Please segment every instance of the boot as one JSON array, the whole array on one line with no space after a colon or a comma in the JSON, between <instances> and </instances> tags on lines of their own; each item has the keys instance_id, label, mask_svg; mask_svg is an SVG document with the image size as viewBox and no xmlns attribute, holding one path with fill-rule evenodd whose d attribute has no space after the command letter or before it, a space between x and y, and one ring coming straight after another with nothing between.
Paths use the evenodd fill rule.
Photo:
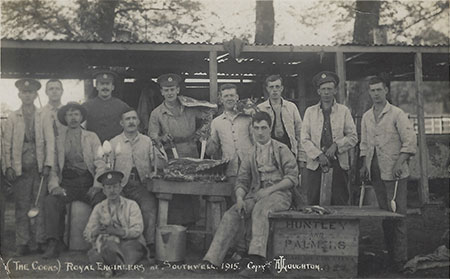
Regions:
<instances>
[{"instance_id":1,"label":"boot","mask_svg":"<svg viewBox=\"0 0 450 279\"><path fill-rule=\"evenodd\" d=\"M58 245L58 241L55 239L50 239L48 243L48 246L46 251L43 255L42 258L45 259L57 258L59 256Z\"/></svg>"}]
</instances>

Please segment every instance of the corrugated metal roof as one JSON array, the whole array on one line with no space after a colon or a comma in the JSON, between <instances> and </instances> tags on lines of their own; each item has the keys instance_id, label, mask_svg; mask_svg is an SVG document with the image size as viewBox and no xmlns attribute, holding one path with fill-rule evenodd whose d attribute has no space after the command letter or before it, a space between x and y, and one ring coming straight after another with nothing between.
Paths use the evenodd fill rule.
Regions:
<instances>
[{"instance_id":1,"label":"corrugated metal roof","mask_svg":"<svg viewBox=\"0 0 450 279\"><path fill-rule=\"evenodd\" d=\"M175 45L222 45L222 42L210 43L212 42L195 42L169 41L138 40L124 39L114 39L110 42L106 42L100 39L21 39L10 37L2 37L1 40L9 40L19 42L64 42L71 43L69 42L84 43L111 43L134 44L147 44L168 45L166 44ZM421 47L450 47L450 43L448 44L409 44L405 43L387 44L359 44L351 43L322 45L324 44L304 44L300 45L286 44L258 44L254 43L248 44L247 43L244 45L251 46L282 46L287 47L291 46L318 47L350 46L365 46L369 47L386 46L390 46Z\"/></svg>"}]
</instances>

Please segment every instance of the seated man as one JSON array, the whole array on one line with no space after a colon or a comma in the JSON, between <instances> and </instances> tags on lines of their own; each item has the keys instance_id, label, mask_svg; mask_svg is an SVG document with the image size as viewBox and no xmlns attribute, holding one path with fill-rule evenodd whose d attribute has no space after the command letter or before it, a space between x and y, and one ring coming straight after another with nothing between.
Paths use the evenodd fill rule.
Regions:
<instances>
[{"instance_id":1,"label":"seated man","mask_svg":"<svg viewBox=\"0 0 450 279\"><path fill-rule=\"evenodd\" d=\"M145 242L143 235L144 223L138 204L134 201L120 196L122 190L121 181L124 175L118 171L109 170L98 177L97 181L103 183L103 191L107 198L95 206L91 214L85 229L84 234L86 240L92 243L92 249L88 251L88 257L90 262L94 264L100 262L106 265L132 265L140 261L146 253ZM113 274L113 270L105 268L103 275L110 278Z\"/></svg>"},{"instance_id":2,"label":"seated man","mask_svg":"<svg viewBox=\"0 0 450 279\"><path fill-rule=\"evenodd\" d=\"M101 191L101 184L95 182L94 178L105 169L105 164L97 151L101 146L100 140L95 133L87 131L81 128L81 124L84 120L87 114L86 109L76 102L70 102L59 109L57 115L58 119L64 127L56 139L57 161L54 168L51 169L48 190L49 194L45 199L45 205L44 209L45 217L45 226L48 242L48 246L43 258L54 258L58 256L61 243L59 241L64 232L64 225L65 205L73 201L82 201L93 206L106 198Z\"/></svg>"},{"instance_id":3,"label":"seated man","mask_svg":"<svg viewBox=\"0 0 450 279\"><path fill-rule=\"evenodd\" d=\"M122 114L120 124L123 128L123 132L112 139L111 141L113 161L115 162L114 169L123 173L124 177L121 182L122 188L122 196L128 198L137 202L139 206L144 219L144 235L147 245L153 257L154 253L155 234L157 207L157 202L154 194L147 190L147 181L151 179L152 163L155 164L152 141L149 137L138 132L138 127L140 123L137 112L133 109L129 109ZM160 159L161 164L163 159Z\"/></svg>"},{"instance_id":4,"label":"seated man","mask_svg":"<svg viewBox=\"0 0 450 279\"><path fill-rule=\"evenodd\" d=\"M218 228L204 261L218 267L222 262L228 250L232 245L234 240L242 238L243 228L251 223L252 233L248 253L251 260L256 264L261 264L265 262L267 244L269 233L269 223L268 216L269 212L275 212L289 209L291 202L291 193L290 188L298 183L298 169L296 159L287 146L271 138L271 118L267 112L258 112L253 115L252 122L253 133L256 143L249 154L244 158L240 166L235 186L236 202L224 215ZM250 269L245 269L239 274L243 276L260 276L261 274Z\"/></svg>"}]
</instances>

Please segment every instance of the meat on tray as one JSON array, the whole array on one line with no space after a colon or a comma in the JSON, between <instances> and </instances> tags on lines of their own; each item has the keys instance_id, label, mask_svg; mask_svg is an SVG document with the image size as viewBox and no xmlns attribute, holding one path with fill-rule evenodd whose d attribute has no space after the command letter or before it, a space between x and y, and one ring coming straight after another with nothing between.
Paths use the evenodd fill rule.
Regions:
<instances>
[{"instance_id":1,"label":"meat on tray","mask_svg":"<svg viewBox=\"0 0 450 279\"><path fill-rule=\"evenodd\" d=\"M182 158L178 159L174 159L169 162L167 167L164 170L164 180L181 181L193 181L216 182L221 182L226 181L226 176L225 174L227 165L229 161L227 160L198 159L193 158Z\"/></svg>"}]
</instances>

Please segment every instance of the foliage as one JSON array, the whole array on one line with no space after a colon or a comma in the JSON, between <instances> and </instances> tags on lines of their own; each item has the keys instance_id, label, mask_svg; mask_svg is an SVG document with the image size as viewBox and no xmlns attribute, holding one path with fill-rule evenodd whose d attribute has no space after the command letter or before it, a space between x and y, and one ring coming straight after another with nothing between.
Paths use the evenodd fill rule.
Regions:
<instances>
[{"instance_id":1,"label":"foliage","mask_svg":"<svg viewBox=\"0 0 450 279\"><path fill-rule=\"evenodd\" d=\"M207 41L211 40L215 34L205 22L205 18L217 17L216 13L206 14L201 13L203 4L196 0L171 0L167 1L149 0L132 1L128 0L77 0L73 1L49 0L3 0L2 5L2 36L28 39L53 39L58 38L76 40L96 40L101 39L105 41L120 38L128 40L150 40L154 38L160 38L171 41L186 38L197 38Z\"/></svg>"},{"instance_id":2,"label":"foliage","mask_svg":"<svg viewBox=\"0 0 450 279\"><path fill-rule=\"evenodd\" d=\"M449 44L449 0L419 0L415 1L405 0L393 0L391 1L381 1L381 4L379 24L386 27L388 32L388 43L443 44ZM318 1L300 11L297 3L290 5L290 12L291 16L295 17L299 24L310 27L324 25L328 28L327 32L333 32L332 40L338 43L348 43L352 42L353 29L347 27L349 22L354 22L357 13L355 0L336 0L332 1ZM304 4L304 0L299 2ZM331 20L334 16L335 20Z\"/></svg>"}]
</instances>

